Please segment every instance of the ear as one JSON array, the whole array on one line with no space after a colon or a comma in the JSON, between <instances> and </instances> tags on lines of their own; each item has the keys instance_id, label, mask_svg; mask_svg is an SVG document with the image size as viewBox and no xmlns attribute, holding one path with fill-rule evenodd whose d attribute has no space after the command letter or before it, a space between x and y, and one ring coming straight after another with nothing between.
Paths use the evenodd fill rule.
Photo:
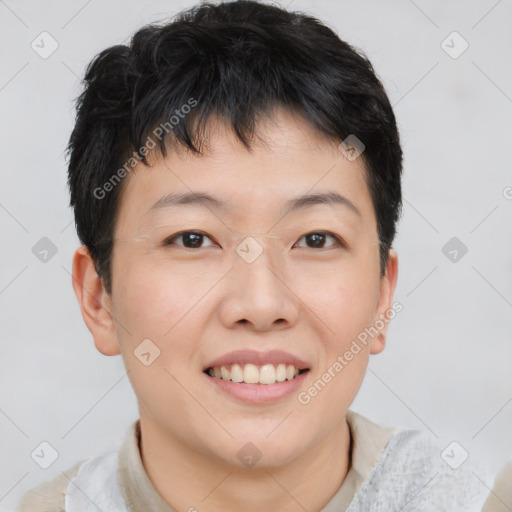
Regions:
<instances>
[{"instance_id":1,"label":"ear","mask_svg":"<svg viewBox=\"0 0 512 512\"><path fill-rule=\"evenodd\" d=\"M93 336L95 345L98 351L105 355L117 355L121 353L118 342L114 319L112 313L112 299L105 290L103 282L98 275L95 269L93 260L86 246L82 245L76 251L73 258L72 281L73 287L79 303L84 321Z\"/></svg>"},{"instance_id":2,"label":"ear","mask_svg":"<svg viewBox=\"0 0 512 512\"><path fill-rule=\"evenodd\" d=\"M390 318L389 312L392 308L392 303L398 275L398 254L392 249L390 249L385 275L381 278L378 303L374 320L374 325L379 328L379 333L373 338L370 350L370 354L379 354L385 347L386 336Z\"/></svg>"}]
</instances>

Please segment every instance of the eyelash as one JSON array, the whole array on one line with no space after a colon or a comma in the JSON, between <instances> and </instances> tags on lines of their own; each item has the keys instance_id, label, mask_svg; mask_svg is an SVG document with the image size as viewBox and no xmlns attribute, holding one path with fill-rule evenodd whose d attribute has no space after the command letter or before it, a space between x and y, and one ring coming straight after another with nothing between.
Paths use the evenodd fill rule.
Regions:
<instances>
[{"instance_id":1,"label":"eyelash","mask_svg":"<svg viewBox=\"0 0 512 512\"><path fill-rule=\"evenodd\" d=\"M211 239L209 235L201 231L195 230L187 230L178 233L169 237L162 242L162 246L177 245L172 242L186 234L196 234ZM347 244L342 238L335 234L328 231L312 231L301 236L299 240L310 235L324 235L329 236L335 240L337 246L344 248L347 248ZM194 250L195 248L180 246L186 249ZM322 247L318 249L326 249Z\"/></svg>"}]
</instances>

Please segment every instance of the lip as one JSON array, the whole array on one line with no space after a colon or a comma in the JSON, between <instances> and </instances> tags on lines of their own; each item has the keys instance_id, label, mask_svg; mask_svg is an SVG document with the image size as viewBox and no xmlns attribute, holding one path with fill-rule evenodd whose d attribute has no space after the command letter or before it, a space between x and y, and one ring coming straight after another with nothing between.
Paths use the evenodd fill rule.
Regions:
<instances>
[{"instance_id":1,"label":"lip","mask_svg":"<svg viewBox=\"0 0 512 512\"><path fill-rule=\"evenodd\" d=\"M300 374L292 380L288 380L271 384L252 384L238 383L209 376L206 372L201 374L220 391L229 395L242 402L254 404L262 404L275 402L296 393L307 377L309 370Z\"/></svg>"},{"instance_id":2,"label":"lip","mask_svg":"<svg viewBox=\"0 0 512 512\"><path fill-rule=\"evenodd\" d=\"M290 364L299 369L311 369L310 365L296 356L280 350L273 350L264 352L260 352L252 350L238 350L226 354L208 363L202 370L203 372L209 368L231 365L237 363L241 365L248 364L262 365L265 364L272 364L276 365L281 363ZM288 382L293 382L294 379Z\"/></svg>"}]
</instances>

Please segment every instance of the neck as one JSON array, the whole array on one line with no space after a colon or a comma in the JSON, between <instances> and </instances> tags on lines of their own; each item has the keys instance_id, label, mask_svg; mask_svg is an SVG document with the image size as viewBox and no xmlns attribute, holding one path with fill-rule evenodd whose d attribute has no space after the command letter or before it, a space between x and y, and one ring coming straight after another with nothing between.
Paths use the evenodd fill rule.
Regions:
<instances>
[{"instance_id":1,"label":"neck","mask_svg":"<svg viewBox=\"0 0 512 512\"><path fill-rule=\"evenodd\" d=\"M141 417L141 456L144 467L154 487L166 502L176 510L187 511L213 512L220 510L224 512L274 510L282 512L294 512L298 510L319 511L332 499L346 477L350 464L350 432L345 418L339 426L307 452L281 466L241 468L204 454L164 433L150 422L143 422Z\"/></svg>"}]
</instances>

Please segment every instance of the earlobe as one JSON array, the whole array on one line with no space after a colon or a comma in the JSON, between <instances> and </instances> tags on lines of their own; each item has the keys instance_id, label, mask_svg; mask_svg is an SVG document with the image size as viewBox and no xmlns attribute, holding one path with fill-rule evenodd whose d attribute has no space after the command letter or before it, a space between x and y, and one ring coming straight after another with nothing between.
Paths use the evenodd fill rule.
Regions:
<instances>
[{"instance_id":1,"label":"earlobe","mask_svg":"<svg viewBox=\"0 0 512 512\"><path fill-rule=\"evenodd\" d=\"M390 249L385 275L382 278L380 284L379 297L374 324L375 328L379 329L379 333L373 338L370 350L370 354L379 354L385 347L387 331L390 318L390 310L392 309L394 292L395 291L398 275L398 255L394 249Z\"/></svg>"},{"instance_id":2,"label":"earlobe","mask_svg":"<svg viewBox=\"0 0 512 512\"><path fill-rule=\"evenodd\" d=\"M72 279L73 287L81 309L83 319L92 335L97 349L104 355L117 355L121 353L118 343L114 320L112 314L112 305L110 296L106 292L102 281L96 271L93 260L86 246L82 245L75 252L73 260Z\"/></svg>"}]
</instances>

